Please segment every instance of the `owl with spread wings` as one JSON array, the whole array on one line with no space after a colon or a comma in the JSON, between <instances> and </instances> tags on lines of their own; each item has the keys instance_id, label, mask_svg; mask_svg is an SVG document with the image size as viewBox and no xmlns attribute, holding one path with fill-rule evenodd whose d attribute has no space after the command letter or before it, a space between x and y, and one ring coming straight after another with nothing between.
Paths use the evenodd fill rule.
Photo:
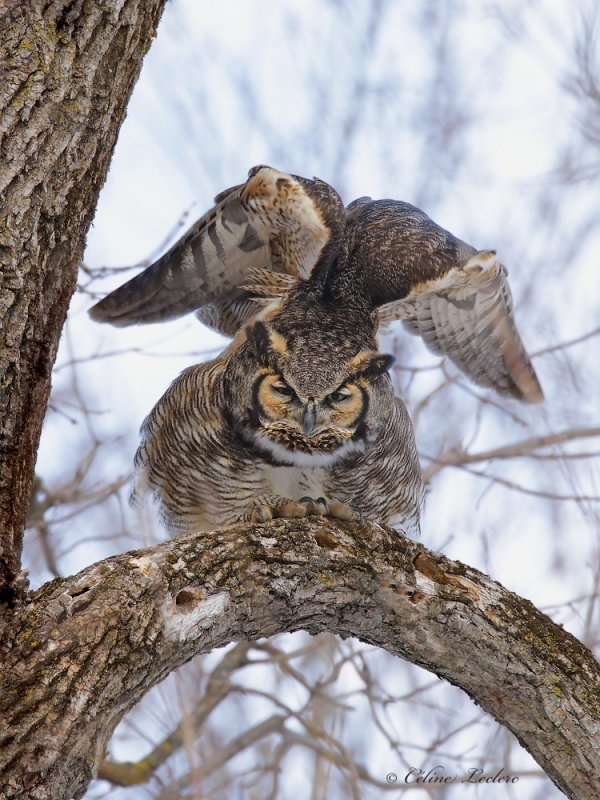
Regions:
<instances>
[{"instance_id":1,"label":"owl with spread wings","mask_svg":"<svg viewBox=\"0 0 600 800\"><path fill-rule=\"evenodd\" d=\"M173 532L208 530L244 520L262 523L274 518L320 515L349 521L364 516L412 535L419 534L423 486L411 421L403 401L394 395L388 371L394 357L378 352L376 336L380 324L399 319L435 352L447 356L477 383L531 403L542 400L541 388L515 326L506 272L492 251L478 251L435 224L422 211L404 202L360 198L345 208L337 192L328 184L262 166L251 169L246 183L217 195L216 205L153 265L99 302L91 311L93 319L118 325L163 321L195 310L201 321L234 340L215 360L189 368L174 381L146 418L136 458L136 497L149 494L157 500L164 523Z\"/></svg>"},{"instance_id":2,"label":"owl with spread wings","mask_svg":"<svg viewBox=\"0 0 600 800\"><path fill-rule=\"evenodd\" d=\"M419 335L434 353L446 356L477 384L530 403L543 401L542 390L516 327L506 269L491 250L478 250L437 225L421 210L405 202L362 197L345 208L336 190L324 181L288 174L267 166L252 167L246 182L216 195L214 207L195 223L175 245L152 265L96 304L89 312L94 320L120 326L167 320L195 311L201 321L223 334L233 337L248 321L275 310L298 281L309 281L326 303L335 304L338 296L366 298L381 324L399 319L410 332Z\"/></svg>"}]
</instances>

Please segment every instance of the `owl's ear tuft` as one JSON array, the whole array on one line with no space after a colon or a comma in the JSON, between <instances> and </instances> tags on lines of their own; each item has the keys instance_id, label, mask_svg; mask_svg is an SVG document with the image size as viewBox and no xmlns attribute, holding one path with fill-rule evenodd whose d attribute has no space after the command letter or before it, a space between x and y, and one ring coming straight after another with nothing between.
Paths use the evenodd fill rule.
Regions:
<instances>
[{"instance_id":1,"label":"owl's ear tuft","mask_svg":"<svg viewBox=\"0 0 600 800\"><path fill-rule=\"evenodd\" d=\"M382 375L388 372L395 360L394 356L390 354L385 354L374 351L362 351L353 358L351 364L354 370L355 375L369 381L374 381Z\"/></svg>"},{"instance_id":2,"label":"owl's ear tuft","mask_svg":"<svg viewBox=\"0 0 600 800\"><path fill-rule=\"evenodd\" d=\"M246 328L246 336L247 342L250 348L259 362L263 364L267 360L270 348L270 338L268 329L261 321L257 321Z\"/></svg>"},{"instance_id":3,"label":"owl's ear tuft","mask_svg":"<svg viewBox=\"0 0 600 800\"><path fill-rule=\"evenodd\" d=\"M278 356L285 356L287 352L287 341L281 334L269 328L261 321L256 321L252 326L248 327L246 332L247 340L257 359L261 363L266 363L274 358L276 360Z\"/></svg>"}]
</instances>

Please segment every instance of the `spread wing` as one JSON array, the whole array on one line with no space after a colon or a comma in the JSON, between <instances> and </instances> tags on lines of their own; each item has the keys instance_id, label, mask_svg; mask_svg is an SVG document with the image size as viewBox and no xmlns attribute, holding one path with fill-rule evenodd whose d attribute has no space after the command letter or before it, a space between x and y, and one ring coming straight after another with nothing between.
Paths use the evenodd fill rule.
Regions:
<instances>
[{"instance_id":1,"label":"spread wing","mask_svg":"<svg viewBox=\"0 0 600 800\"><path fill-rule=\"evenodd\" d=\"M215 206L193 225L169 251L141 273L108 295L88 312L94 320L120 326L164 321L197 310L200 318L230 336L261 307L260 302L254 303L252 293L242 289L248 270L255 268L308 278L333 233L323 210L322 187L326 187L334 202L337 195L328 185L283 173L269 167L262 166L251 169L246 183L220 193L215 199Z\"/></svg>"},{"instance_id":2,"label":"spread wing","mask_svg":"<svg viewBox=\"0 0 600 800\"><path fill-rule=\"evenodd\" d=\"M497 261L494 254L488 251L474 255L464 267L455 267L442 277L417 286L404 298L379 307L379 318L383 323L400 318L409 331L422 337L429 348L435 353L449 357L460 369L479 385L493 388L500 393L533 403L542 402L543 395L538 379L517 330L514 320L511 294L505 267Z\"/></svg>"},{"instance_id":3,"label":"spread wing","mask_svg":"<svg viewBox=\"0 0 600 800\"><path fill-rule=\"evenodd\" d=\"M421 211L405 203L386 201L370 202L368 198L362 198L348 208L353 245L351 262L362 277L367 292L378 309L381 323L401 319L408 330L421 336L432 352L449 357L474 382L531 403L542 402L543 392L515 324L512 301L506 270L492 251L478 251L436 224Z\"/></svg>"}]
</instances>

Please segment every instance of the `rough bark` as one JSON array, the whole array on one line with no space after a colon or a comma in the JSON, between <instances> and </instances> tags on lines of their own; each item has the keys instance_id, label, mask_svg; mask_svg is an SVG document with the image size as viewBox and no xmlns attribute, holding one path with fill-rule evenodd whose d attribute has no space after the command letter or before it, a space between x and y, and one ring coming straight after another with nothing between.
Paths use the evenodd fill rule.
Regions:
<instances>
[{"instance_id":1,"label":"rough bark","mask_svg":"<svg viewBox=\"0 0 600 800\"><path fill-rule=\"evenodd\" d=\"M372 524L348 525L313 519L298 521L280 520L261 527L247 525L208 534L192 534L154 548L118 556L95 565L70 578L53 580L34 594L29 604L14 611L0 679L0 713L5 719L0 738L0 783L10 799L26 789L29 797L39 800L80 797L99 765L107 741L119 720L150 688L191 657L235 640L256 638L299 629L358 637L422 666L465 690L480 706L511 730L568 798L600 798L600 667L583 645L524 600L477 571L433 553L390 530Z\"/></svg>"},{"instance_id":2,"label":"rough bark","mask_svg":"<svg viewBox=\"0 0 600 800\"><path fill-rule=\"evenodd\" d=\"M11 604L22 585L19 575L22 534L32 483L36 452L50 388L50 375L88 230L128 100L156 28L164 0L11 0L0 6L0 313L0 600Z\"/></svg>"}]
</instances>

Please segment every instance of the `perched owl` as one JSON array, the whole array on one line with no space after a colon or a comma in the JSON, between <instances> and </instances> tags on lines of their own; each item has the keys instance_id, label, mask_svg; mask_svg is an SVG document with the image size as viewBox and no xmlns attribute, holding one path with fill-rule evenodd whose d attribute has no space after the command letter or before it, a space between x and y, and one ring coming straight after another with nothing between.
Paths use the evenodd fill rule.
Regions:
<instances>
[{"instance_id":1,"label":"perched owl","mask_svg":"<svg viewBox=\"0 0 600 800\"><path fill-rule=\"evenodd\" d=\"M246 519L257 522L285 516L327 515L347 520L363 516L418 535L423 488L411 422L402 400L395 398L387 371L394 359L376 350L377 317L370 302L360 296L342 297L333 305L323 296L322 287L301 280L289 289L282 301L264 310L261 319L246 324L218 359L185 370L161 398L142 425L142 440L135 458L137 479L135 496L149 491L158 502L166 525L173 532L213 529Z\"/></svg>"},{"instance_id":2,"label":"perched owl","mask_svg":"<svg viewBox=\"0 0 600 800\"><path fill-rule=\"evenodd\" d=\"M339 293L365 297L378 310L380 321L402 320L409 331L420 335L433 352L447 356L476 383L528 402L540 402L544 395L515 325L507 273L492 251L478 251L434 223L425 213L405 202L360 198L345 208L337 192L325 182L282 173L267 166L251 168L247 182L219 194L215 205L159 260L94 306L90 313L95 320L120 325L166 320L195 310L203 322L232 337L244 323L260 314L266 303L285 296L299 280L317 285L328 302L337 303Z\"/></svg>"}]
</instances>

